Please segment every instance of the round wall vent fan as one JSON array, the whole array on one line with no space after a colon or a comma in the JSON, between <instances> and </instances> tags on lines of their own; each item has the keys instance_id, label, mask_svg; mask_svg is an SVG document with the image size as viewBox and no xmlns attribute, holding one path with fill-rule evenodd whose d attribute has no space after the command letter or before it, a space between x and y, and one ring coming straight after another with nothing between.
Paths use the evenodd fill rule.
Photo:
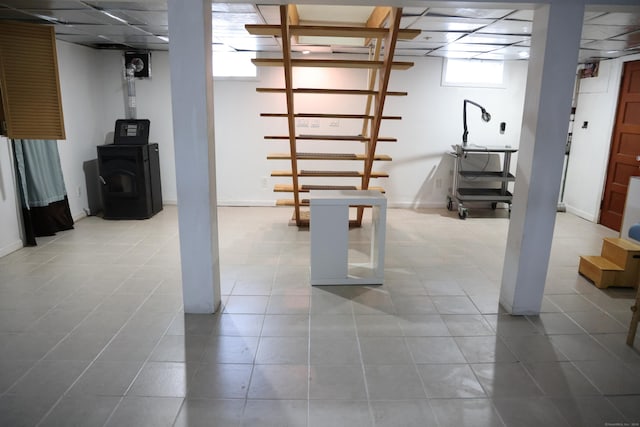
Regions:
<instances>
[{"instance_id":1,"label":"round wall vent fan","mask_svg":"<svg viewBox=\"0 0 640 427\"><path fill-rule=\"evenodd\" d=\"M150 77L151 73L150 68L150 52L125 52L124 57L125 77L128 69L133 71L133 76L137 78L146 78Z\"/></svg>"}]
</instances>

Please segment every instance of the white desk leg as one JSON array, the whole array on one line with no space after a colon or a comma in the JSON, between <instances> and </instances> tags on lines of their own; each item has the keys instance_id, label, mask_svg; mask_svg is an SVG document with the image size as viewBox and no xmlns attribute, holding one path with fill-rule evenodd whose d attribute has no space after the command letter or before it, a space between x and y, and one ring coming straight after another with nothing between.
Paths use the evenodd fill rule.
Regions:
<instances>
[{"instance_id":1,"label":"white desk leg","mask_svg":"<svg viewBox=\"0 0 640 427\"><path fill-rule=\"evenodd\" d=\"M328 284L322 280L346 279L348 275L349 206L345 205L321 205L317 206L311 205L310 235L311 247L311 285Z\"/></svg>"},{"instance_id":2,"label":"white desk leg","mask_svg":"<svg viewBox=\"0 0 640 427\"><path fill-rule=\"evenodd\" d=\"M371 267L374 272L374 276L380 279L381 284L384 276L385 239L386 225L386 207L377 205L372 207L372 223L371 246L371 252L370 257L371 263Z\"/></svg>"}]
</instances>

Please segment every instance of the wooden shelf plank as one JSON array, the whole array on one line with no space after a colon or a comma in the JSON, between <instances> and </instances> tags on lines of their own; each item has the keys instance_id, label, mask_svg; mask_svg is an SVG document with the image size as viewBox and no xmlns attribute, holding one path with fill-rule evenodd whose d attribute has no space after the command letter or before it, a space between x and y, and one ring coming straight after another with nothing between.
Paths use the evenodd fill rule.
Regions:
<instances>
[{"instance_id":1,"label":"wooden shelf plank","mask_svg":"<svg viewBox=\"0 0 640 427\"><path fill-rule=\"evenodd\" d=\"M359 178L365 175L362 171L331 171L327 170L323 171L313 170L299 170L297 177L348 177ZM293 176L291 170L276 170L271 173L271 177L289 177ZM387 178L389 175L385 172L371 172L371 178Z\"/></svg>"},{"instance_id":2,"label":"wooden shelf plank","mask_svg":"<svg viewBox=\"0 0 640 427\"><path fill-rule=\"evenodd\" d=\"M374 117L370 115L358 114L337 114L315 113L298 113L293 116L299 118L313 118L336 119L371 119ZM260 116L263 117L281 117L285 118L289 116L287 113L261 113ZM385 120L400 120L403 118L400 116L383 116L382 119Z\"/></svg>"},{"instance_id":3,"label":"wooden shelf plank","mask_svg":"<svg viewBox=\"0 0 640 427\"><path fill-rule=\"evenodd\" d=\"M389 30L385 28L351 27L345 26L294 25L289 25L290 35L299 36L332 37L375 38L377 39L385 37ZM264 36L281 36L280 25L248 24L244 27L251 35ZM401 29L398 33L398 37L403 40L411 40L418 36L422 31L418 29Z\"/></svg>"},{"instance_id":4,"label":"wooden shelf plank","mask_svg":"<svg viewBox=\"0 0 640 427\"><path fill-rule=\"evenodd\" d=\"M297 160L340 160L363 161L366 159L366 155L362 154L340 153L302 153L298 152L296 156ZM272 160L290 160L291 158L290 153L271 153L267 155L267 159ZM376 154L374 160L381 161L391 161L392 159L389 155L383 154Z\"/></svg>"},{"instance_id":5,"label":"wooden shelf plank","mask_svg":"<svg viewBox=\"0 0 640 427\"><path fill-rule=\"evenodd\" d=\"M349 190L361 190L361 186L334 185L336 186L326 185L301 185L299 188L299 192L308 192L312 190L342 190L340 189ZM289 184L275 184L273 191L276 192L293 192L293 187ZM367 189L380 191L381 193L385 193L385 188L376 186L371 186Z\"/></svg>"},{"instance_id":6,"label":"wooden shelf plank","mask_svg":"<svg viewBox=\"0 0 640 427\"><path fill-rule=\"evenodd\" d=\"M294 138L298 140L331 141L360 141L362 142L371 140L369 139L371 138L358 135L299 135ZM263 137L264 139L273 140L288 140L291 138L289 136L281 135L268 135ZM389 137L378 137L378 141L383 142L397 142L397 138Z\"/></svg>"},{"instance_id":7,"label":"wooden shelf plank","mask_svg":"<svg viewBox=\"0 0 640 427\"><path fill-rule=\"evenodd\" d=\"M291 59L291 67L318 67L364 69L381 69L385 65L383 61L353 60L345 59L340 60L336 59ZM254 65L259 66L283 66L283 60L279 58L256 58L251 60ZM391 68L395 70L405 70L411 68L414 64L413 62L399 61L391 63Z\"/></svg>"},{"instance_id":8,"label":"wooden shelf plank","mask_svg":"<svg viewBox=\"0 0 640 427\"><path fill-rule=\"evenodd\" d=\"M334 89L312 88L293 88L293 94L323 94L346 95L363 95L367 96L372 95L378 95L378 91L372 90L346 89ZM256 88L256 91L262 93L285 93L285 88ZM409 92L395 91L388 91L386 96L407 96Z\"/></svg>"}]
</instances>

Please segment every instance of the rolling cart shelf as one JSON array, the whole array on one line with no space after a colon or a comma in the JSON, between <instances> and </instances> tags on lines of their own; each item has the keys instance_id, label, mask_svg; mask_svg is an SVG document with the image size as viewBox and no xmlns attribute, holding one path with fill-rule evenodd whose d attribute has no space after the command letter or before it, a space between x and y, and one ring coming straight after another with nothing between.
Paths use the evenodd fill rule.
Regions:
<instances>
[{"instance_id":1,"label":"rolling cart shelf","mask_svg":"<svg viewBox=\"0 0 640 427\"><path fill-rule=\"evenodd\" d=\"M515 176L509 172L511 154L518 150L507 146L477 146L471 145L467 146L453 145L454 152L448 153L455 157L452 188L447 201L447 209L452 211L456 202L460 219L466 219L468 212L463 202L491 202L492 209L496 208L498 203L508 203L510 213L513 195L507 188L509 182L515 181ZM462 170L461 160L465 157L467 153L503 154L502 170L492 171ZM494 183L500 183L500 188L459 187L466 180L475 182Z\"/></svg>"}]
</instances>

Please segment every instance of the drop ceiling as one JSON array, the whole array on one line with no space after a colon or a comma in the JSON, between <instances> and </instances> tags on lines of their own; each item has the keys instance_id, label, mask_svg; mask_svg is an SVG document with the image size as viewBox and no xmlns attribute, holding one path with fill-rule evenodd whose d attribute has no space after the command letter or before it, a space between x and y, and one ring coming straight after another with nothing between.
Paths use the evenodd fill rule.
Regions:
<instances>
[{"instance_id":1,"label":"drop ceiling","mask_svg":"<svg viewBox=\"0 0 640 427\"><path fill-rule=\"evenodd\" d=\"M98 49L149 50L168 50L168 19L166 2L82 0L0 0L0 20L8 20L54 24L57 39ZM528 59L533 14L531 10L483 8L448 8L408 7L403 9L401 28L420 29L422 33L412 41L397 41L396 56L417 57L421 56L505 60ZM244 24L279 24L278 5L213 3L213 37L212 44L214 51L246 51L267 52L280 50L280 41L276 38L251 36L245 31ZM626 12L602 12L588 11L585 15L579 58L581 62L618 57L640 53L640 5L637 10ZM327 16L320 9L314 10L312 6L301 6L300 13L315 16L318 21L334 20L332 16L340 16L342 23L350 21L360 22L366 8L344 8ZM336 41L324 46L314 47L317 51L339 53L366 53L370 50L365 46L354 46ZM312 50L301 40L295 50Z\"/></svg>"}]
</instances>

